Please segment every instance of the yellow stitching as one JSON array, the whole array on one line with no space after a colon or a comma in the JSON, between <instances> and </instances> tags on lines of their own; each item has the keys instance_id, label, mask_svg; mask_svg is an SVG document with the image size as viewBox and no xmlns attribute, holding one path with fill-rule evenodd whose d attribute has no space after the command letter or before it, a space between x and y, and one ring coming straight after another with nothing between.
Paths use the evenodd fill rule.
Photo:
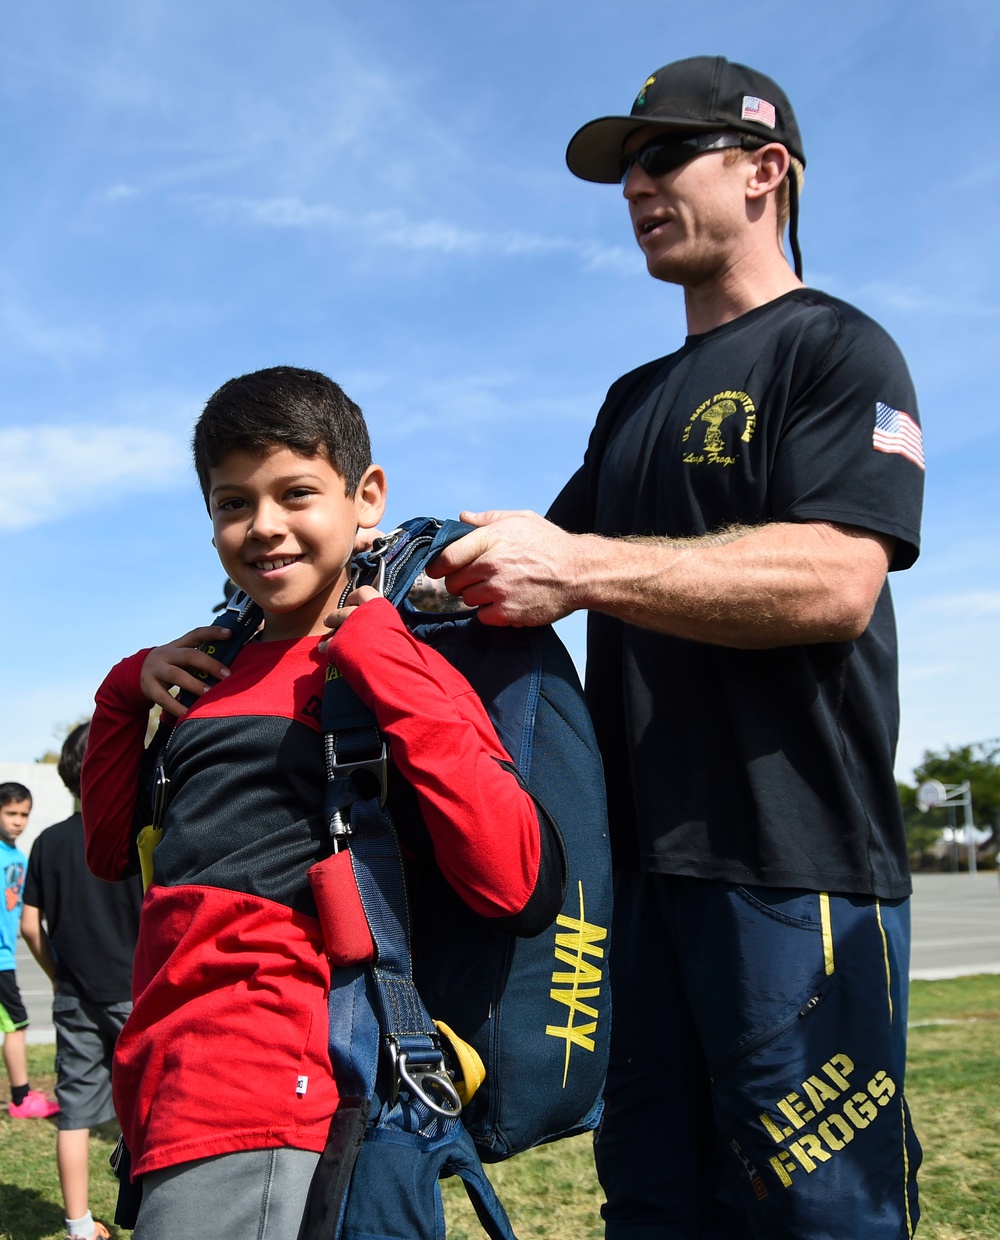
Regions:
<instances>
[{"instance_id":1,"label":"yellow stitching","mask_svg":"<svg viewBox=\"0 0 1000 1240\"><path fill-rule=\"evenodd\" d=\"M821 892L819 896L819 906L823 945L825 972L828 977L834 973L834 954L832 928L829 897L829 893Z\"/></svg>"},{"instance_id":2,"label":"yellow stitching","mask_svg":"<svg viewBox=\"0 0 1000 1240\"><path fill-rule=\"evenodd\" d=\"M907 1229L907 1236L912 1238L914 1234L914 1229L911 1215L908 1190L909 1184L909 1165L906 1141L906 1114L905 1103L901 1094L900 1101L902 1124L904 1179L903 1190Z\"/></svg>"},{"instance_id":3,"label":"yellow stitching","mask_svg":"<svg viewBox=\"0 0 1000 1240\"><path fill-rule=\"evenodd\" d=\"M876 898L875 907L878 924L882 940L887 989L887 995L890 1025L893 1019L893 1005L891 993L891 970L889 960L887 940L882 921L880 903Z\"/></svg>"}]
</instances>

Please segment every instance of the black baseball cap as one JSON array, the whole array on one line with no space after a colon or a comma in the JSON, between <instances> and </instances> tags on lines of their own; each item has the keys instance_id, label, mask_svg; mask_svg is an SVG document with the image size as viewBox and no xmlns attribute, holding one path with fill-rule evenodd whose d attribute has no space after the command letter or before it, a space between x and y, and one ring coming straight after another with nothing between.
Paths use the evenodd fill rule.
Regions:
<instances>
[{"instance_id":1,"label":"black baseball cap","mask_svg":"<svg viewBox=\"0 0 1000 1240\"><path fill-rule=\"evenodd\" d=\"M787 96L771 78L748 67L717 57L701 56L670 63L647 77L628 116L608 116L591 121L578 130L569 143L565 157L570 170L579 177L592 182L615 184L620 180L623 145L631 133L649 124L670 131L691 133L732 130L783 144L793 156L806 165L798 125Z\"/></svg>"}]
</instances>

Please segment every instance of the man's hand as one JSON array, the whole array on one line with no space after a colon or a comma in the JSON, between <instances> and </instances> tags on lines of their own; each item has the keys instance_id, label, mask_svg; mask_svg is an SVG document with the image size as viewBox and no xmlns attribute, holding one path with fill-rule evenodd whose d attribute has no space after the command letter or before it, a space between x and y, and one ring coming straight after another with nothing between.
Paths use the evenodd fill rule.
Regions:
<instances>
[{"instance_id":1,"label":"man's hand","mask_svg":"<svg viewBox=\"0 0 1000 1240\"><path fill-rule=\"evenodd\" d=\"M577 558L576 538L532 511L493 511L481 513L462 512L460 519L479 528L447 547L426 567L427 576L444 579L449 593L461 596L466 605L478 607L480 620L485 624L521 627L542 625L559 619L576 609L574 595Z\"/></svg>"},{"instance_id":2,"label":"man's hand","mask_svg":"<svg viewBox=\"0 0 1000 1240\"><path fill-rule=\"evenodd\" d=\"M894 540L878 533L827 522L774 523L748 528L736 528L687 539L649 537L620 539L570 534L532 512L462 513L462 520L479 527L441 552L427 568L428 576L444 577L449 590L479 610L481 620L486 624L522 626L547 624L579 609L597 611L649 630L704 643L747 649L855 640L867 626L885 580Z\"/></svg>"},{"instance_id":3,"label":"man's hand","mask_svg":"<svg viewBox=\"0 0 1000 1240\"><path fill-rule=\"evenodd\" d=\"M198 649L202 644L223 640L230 636L230 629L219 626L206 626L192 630L172 643L153 649L144 660L140 675L140 686L145 697L168 713L180 719L188 710L169 691L175 687L191 691L199 697L212 688L194 673L203 672L217 680L230 676L229 668L205 652Z\"/></svg>"}]
</instances>

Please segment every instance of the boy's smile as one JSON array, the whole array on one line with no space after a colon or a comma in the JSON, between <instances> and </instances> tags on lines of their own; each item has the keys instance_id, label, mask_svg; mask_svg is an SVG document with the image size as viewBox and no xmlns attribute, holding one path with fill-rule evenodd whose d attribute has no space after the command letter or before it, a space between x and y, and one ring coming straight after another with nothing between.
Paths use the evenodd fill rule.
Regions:
<instances>
[{"instance_id":1,"label":"boy's smile","mask_svg":"<svg viewBox=\"0 0 1000 1240\"><path fill-rule=\"evenodd\" d=\"M386 484L382 470L373 464L365 473L354 496L345 494L345 480L322 452L308 457L278 444L259 454L236 449L209 471L210 489L209 499L216 549L231 580L248 592L265 612L264 640L275 640L329 634L322 619L337 603L348 578L348 569L358 528L374 528L383 514Z\"/></svg>"},{"instance_id":2,"label":"boy's smile","mask_svg":"<svg viewBox=\"0 0 1000 1240\"><path fill-rule=\"evenodd\" d=\"M11 801L0 807L0 837L13 844L25 829L31 812L32 804L31 800Z\"/></svg>"}]
</instances>

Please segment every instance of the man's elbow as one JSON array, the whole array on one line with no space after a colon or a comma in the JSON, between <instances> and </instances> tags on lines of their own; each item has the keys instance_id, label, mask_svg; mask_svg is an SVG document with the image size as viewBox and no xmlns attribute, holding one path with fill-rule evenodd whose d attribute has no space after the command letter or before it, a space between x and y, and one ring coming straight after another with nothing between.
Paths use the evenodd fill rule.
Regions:
<instances>
[{"instance_id":1,"label":"man's elbow","mask_svg":"<svg viewBox=\"0 0 1000 1240\"><path fill-rule=\"evenodd\" d=\"M827 602L816 617L817 626L824 635L820 640L835 642L854 641L861 637L869 625L882 588L882 579L877 582L863 578L845 584Z\"/></svg>"},{"instance_id":2,"label":"man's elbow","mask_svg":"<svg viewBox=\"0 0 1000 1240\"><path fill-rule=\"evenodd\" d=\"M832 642L852 642L858 640L866 630L870 621L871 615L869 611L866 615L855 613L841 617L829 630L825 640Z\"/></svg>"},{"instance_id":3,"label":"man's elbow","mask_svg":"<svg viewBox=\"0 0 1000 1240\"><path fill-rule=\"evenodd\" d=\"M813 621L825 634L819 641L855 641L866 631L885 585L894 540L855 531L840 530L839 550L849 553L837 555L818 575L819 592L813 599Z\"/></svg>"}]
</instances>

